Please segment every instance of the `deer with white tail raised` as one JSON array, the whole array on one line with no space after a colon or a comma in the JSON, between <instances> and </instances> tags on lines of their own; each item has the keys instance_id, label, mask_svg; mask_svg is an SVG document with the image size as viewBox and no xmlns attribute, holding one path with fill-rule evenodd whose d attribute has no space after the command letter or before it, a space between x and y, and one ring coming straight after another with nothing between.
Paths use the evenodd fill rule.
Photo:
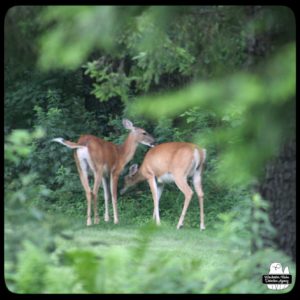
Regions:
<instances>
[{"instance_id":1,"label":"deer with white tail raised","mask_svg":"<svg viewBox=\"0 0 300 300\"><path fill-rule=\"evenodd\" d=\"M121 195L130 187L141 181L147 180L151 190L154 203L153 219L155 219L158 226L160 224L159 207L159 202L163 189L165 183L170 182L175 182L180 191L184 194L185 198L183 209L177 226L178 230L183 224L185 215L193 194L193 192L187 181L189 177L192 177L194 187L199 200L200 212L200 229L205 230L204 217L204 209L203 200L204 194L202 188L202 176L203 168L206 157L206 150L201 148L194 144L182 142L170 142L166 143L160 144L150 149L145 156L142 164L139 169L137 164L132 165L129 170L129 174L125 178L125 182L124 187L121 191Z\"/></svg>"},{"instance_id":2,"label":"deer with white tail raised","mask_svg":"<svg viewBox=\"0 0 300 300\"><path fill-rule=\"evenodd\" d=\"M117 199L117 188L119 176L124 167L133 157L139 143L152 147L155 139L142 128L134 127L131 121L124 119L123 126L131 131L122 145L116 145L92 135L82 135L79 139L77 143L67 141L62 138L56 138L52 140L72 149L75 149L74 156L80 179L86 193L87 207L87 226L91 225L91 202L93 197L94 207L94 224L99 224L99 218L97 200L97 196L99 188L102 182L104 192L105 208L105 221L109 221L108 204L111 195L112 199L114 218L114 223L118 224ZM92 171L94 178L94 184L92 191L89 185L88 174L89 169Z\"/></svg>"}]
</instances>

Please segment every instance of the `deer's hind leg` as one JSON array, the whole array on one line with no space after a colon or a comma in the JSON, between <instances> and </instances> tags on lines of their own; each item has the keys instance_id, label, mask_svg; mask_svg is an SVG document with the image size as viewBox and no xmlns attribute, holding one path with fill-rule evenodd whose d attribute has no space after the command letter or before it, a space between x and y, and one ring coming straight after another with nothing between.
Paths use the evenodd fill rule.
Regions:
<instances>
[{"instance_id":1,"label":"deer's hind leg","mask_svg":"<svg viewBox=\"0 0 300 300\"><path fill-rule=\"evenodd\" d=\"M74 156L77 168L80 178L81 182L86 194L87 206L87 226L88 226L92 225L91 218L91 202L92 192L89 185L88 178L88 166L84 159L80 159L80 150L74 151Z\"/></svg>"}]
</instances>

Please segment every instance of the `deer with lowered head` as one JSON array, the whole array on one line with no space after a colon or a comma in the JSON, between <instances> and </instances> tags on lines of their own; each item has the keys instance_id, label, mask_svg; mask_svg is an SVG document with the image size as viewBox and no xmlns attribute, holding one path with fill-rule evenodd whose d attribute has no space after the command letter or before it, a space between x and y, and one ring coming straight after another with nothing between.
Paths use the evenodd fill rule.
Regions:
<instances>
[{"instance_id":1,"label":"deer with lowered head","mask_svg":"<svg viewBox=\"0 0 300 300\"><path fill-rule=\"evenodd\" d=\"M192 177L193 185L198 197L200 209L200 229L205 230L203 200L204 194L202 188L202 176L203 168L206 157L206 149L203 149L192 143L180 142L169 142L160 144L150 149L145 156L142 164L139 169L137 164L132 165L127 176L125 176L124 185L123 189L121 191L121 195L130 187L139 182L147 180L151 190L154 204L153 219L155 219L158 226L160 224L159 207L159 202L165 183L170 182L174 182L185 197L183 209L177 226L178 230L183 224L185 215L193 194L193 192L188 183L188 178Z\"/></svg>"}]
</instances>

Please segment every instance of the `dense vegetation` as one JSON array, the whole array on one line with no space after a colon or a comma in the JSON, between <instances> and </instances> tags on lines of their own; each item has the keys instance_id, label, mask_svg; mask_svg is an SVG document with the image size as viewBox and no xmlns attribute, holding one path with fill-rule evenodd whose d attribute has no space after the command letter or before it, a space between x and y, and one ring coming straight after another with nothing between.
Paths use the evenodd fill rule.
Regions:
<instances>
[{"instance_id":1,"label":"dense vegetation","mask_svg":"<svg viewBox=\"0 0 300 300\"><path fill-rule=\"evenodd\" d=\"M268 272L270 264L276 261L289 266L291 275L295 276L294 218L289 217L295 206L295 194L288 198L279 175L270 188L280 186L270 198L262 199L257 190L266 190L266 178L274 178L272 171L286 162L287 145L295 144L295 24L293 12L287 7L238 6L142 7L79 6L39 7L19 6L9 9L5 19L5 277L8 289L20 293L172 293L258 293L273 292L260 283L262 275ZM121 145L127 134L120 121L125 117L151 133L159 143L167 141L192 141L206 148L208 155L203 178L205 202L206 231L199 233L199 207L195 199L191 202L182 231L175 230L183 203L183 196L174 185L169 185L163 194L160 205L162 228L152 227L151 222L153 203L147 184L141 184L119 199L120 225L106 224L102 217L99 224L85 229L86 202L71 150L49 141L56 136L76 141L81 134L92 134ZM295 177L288 174L295 164L292 151L283 177L284 183L293 189ZM147 147L139 146L132 162L141 163ZM103 216L103 196L100 190L99 199L100 217ZM281 213L269 213L274 207L288 210ZM276 243L276 236L288 236L283 243ZM279 226L271 217L282 218ZM129 166L122 173L120 184ZM287 225L287 217L294 222Z\"/></svg>"}]
</instances>

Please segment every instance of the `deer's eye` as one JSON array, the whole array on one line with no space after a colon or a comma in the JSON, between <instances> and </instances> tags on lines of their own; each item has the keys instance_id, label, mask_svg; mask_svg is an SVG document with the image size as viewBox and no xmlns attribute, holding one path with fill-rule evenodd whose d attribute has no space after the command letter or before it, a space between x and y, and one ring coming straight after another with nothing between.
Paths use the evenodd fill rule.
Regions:
<instances>
[{"instance_id":1,"label":"deer's eye","mask_svg":"<svg viewBox=\"0 0 300 300\"><path fill-rule=\"evenodd\" d=\"M145 132L141 133L144 135L147 135L147 133Z\"/></svg>"}]
</instances>

